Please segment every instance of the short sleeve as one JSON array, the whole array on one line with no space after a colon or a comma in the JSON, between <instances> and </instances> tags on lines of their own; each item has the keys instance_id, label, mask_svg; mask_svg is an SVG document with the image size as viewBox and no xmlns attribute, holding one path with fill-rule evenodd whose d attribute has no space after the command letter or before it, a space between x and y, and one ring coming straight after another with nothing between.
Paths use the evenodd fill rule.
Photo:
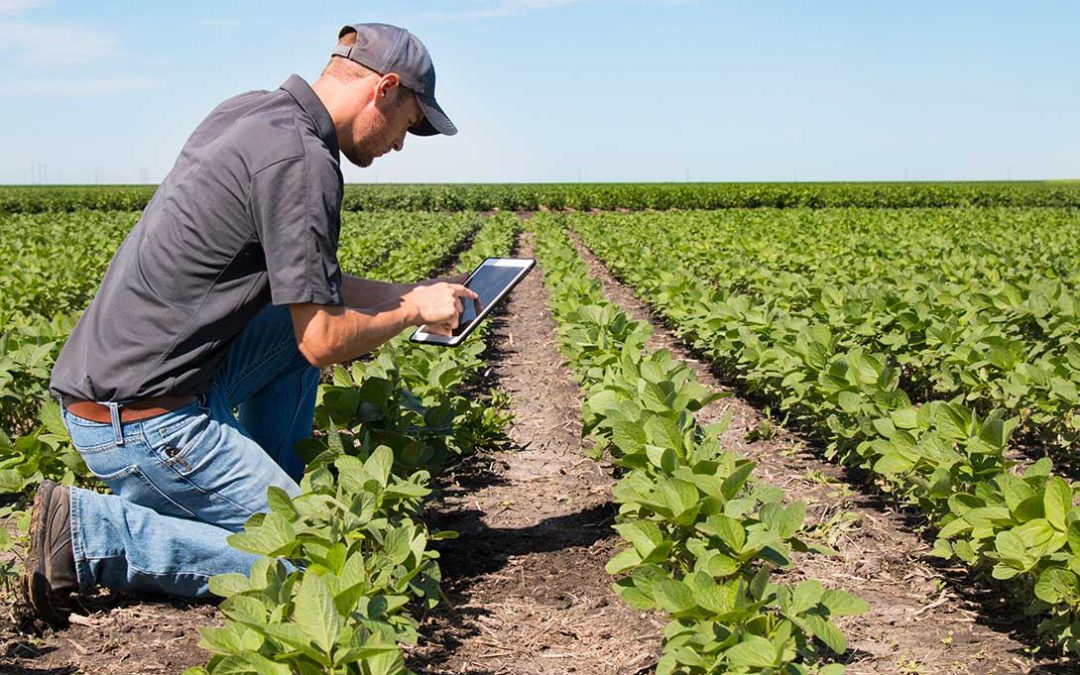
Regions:
<instances>
[{"instance_id":1,"label":"short sleeve","mask_svg":"<svg viewBox=\"0 0 1080 675\"><path fill-rule=\"evenodd\" d=\"M250 208L256 232L264 252L273 305L309 303L328 305L343 305L341 272L337 258L342 187L341 173L330 160L305 155L278 162L261 170L253 176L250 197Z\"/></svg>"}]
</instances>

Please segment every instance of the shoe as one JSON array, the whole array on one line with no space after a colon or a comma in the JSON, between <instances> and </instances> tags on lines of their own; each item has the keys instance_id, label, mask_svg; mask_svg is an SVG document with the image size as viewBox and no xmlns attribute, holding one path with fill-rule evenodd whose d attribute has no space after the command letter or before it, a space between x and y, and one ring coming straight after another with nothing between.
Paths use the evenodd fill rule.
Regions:
<instances>
[{"instance_id":1,"label":"shoe","mask_svg":"<svg viewBox=\"0 0 1080 675\"><path fill-rule=\"evenodd\" d=\"M30 543L23 578L23 588L26 601L38 615L54 626L66 625L73 608L72 596L79 588L73 551L70 516L70 494L68 488L57 484L51 480L45 480L39 487L34 499L31 512Z\"/></svg>"}]
</instances>

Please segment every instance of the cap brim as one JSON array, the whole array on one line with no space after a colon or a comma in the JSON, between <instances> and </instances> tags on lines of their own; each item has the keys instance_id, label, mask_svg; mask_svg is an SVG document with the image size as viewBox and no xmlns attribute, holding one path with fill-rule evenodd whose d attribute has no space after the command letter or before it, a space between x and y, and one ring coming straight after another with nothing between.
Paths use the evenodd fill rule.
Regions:
<instances>
[{"instance_id":1,"label":"cap brim","mask_svg":"<svg viewBox=\"0 0 1080 675\"><path fill-rule=\"evenodd\" d=\"M424 115L423 121L415 127L411 127L408 131L419 136L430 136L440 134L451 136L457 134L457 129L433 97L424 96L417 94L416 99Z\"/></svg>"}]
</instances>

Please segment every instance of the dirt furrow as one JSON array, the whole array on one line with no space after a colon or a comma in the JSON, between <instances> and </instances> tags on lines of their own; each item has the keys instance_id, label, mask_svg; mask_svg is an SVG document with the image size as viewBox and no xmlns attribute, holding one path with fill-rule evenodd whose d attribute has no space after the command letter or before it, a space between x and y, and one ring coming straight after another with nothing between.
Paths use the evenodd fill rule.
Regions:
<instances>
[{"instance_id":1,"label":"dirt furrow","mask_svg":"<svg viewBox=\"0 0 1080 675\"><path fill-rule=\"evenodd\" d=\"M648 671L656 658L662 626L660 619L629 609L611 590L611 580L603 567L619 546L614 534L609 472L585 457L580 437L580 391L559 353L539 265L514 291L492 329L491 368L500 388L511 395L515 420L510 431L513 447L507 451L479 456L464 461L440 480L445 493L429 512L432 526L459 531L459 538L440 545L444 587L451 604L432 613L421 623L421 644L410 652L410 667L421 673L561 674L565 673L625 675ZM531 242L525 242L518 254L531 256Z\"/></svg>"},{"instance_id":2,"label":"dirt furrow","mask_svg":"<svg viewBox=\"0 0 1080 675\"><path fill-rule=\"evenodd\" d=\"M840 552L836 557L801 556L786 579L816 578L828 585L857 593L871 605L868 614L839 621L849 640L849 675L913 673L956 674L1069 673L1048 660L1035 660L1028 655L1028 645L1010 635L1014 631L1031 628L1017 619L1017 609L994 603L992 594L982 599L961 571L945 569L928 558L929 544L915 532L913 523L881 500L872 489L862 487L841 468L818 457L804 440L772 421L718 380L707 364L683 345L634 293L632 289L618 281L575 235L570 235L595 277L602 281L606 297L636 319L649 321L655 328L649 347L666 348L691 365L700 383L731 394L697 413L702 424L717 421L730 413L732 421L722 439L726 448L742 453L757 462L756 477L784 489L789 499L807 502L807 522L818 538Z\"/></svg>"}]
</instances>

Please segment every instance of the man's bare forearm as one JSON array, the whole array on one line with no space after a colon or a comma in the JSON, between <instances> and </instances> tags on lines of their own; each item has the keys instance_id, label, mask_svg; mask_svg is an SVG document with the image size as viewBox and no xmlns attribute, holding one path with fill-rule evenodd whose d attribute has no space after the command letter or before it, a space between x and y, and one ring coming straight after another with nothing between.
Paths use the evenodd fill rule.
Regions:
<instances>
[{"instance_id":1,"label":"man's bare forearm","mask_svg":"<svg viewBox=\"0 0 1080 675\"><path fill-rule=\"evenodd\" d=\"M320 367L348 360L371 351L408 327L427 324L432 332L448 335L458 324L458 319L463 309L463 300L476 300L480 297L473 291L457 283L430 281L410 286L406 292L393 296L392 284L368 285L358 278L350 287L355 292L373 291L367 295L353 298L363 302L371 301L378 293L392 295L389 299L370 307L331 306L309 303L289 304L298 349L312 365Z\"/></svg>"},{"instance_id":2,"label":"man's bare forearm","mask_svg":"<svg viewBox=\"0 0 1080 675\"><path fill-rule=\"evenodd\" d=\"M360 309L368 309L377 307L386 303L399 300L405 294L414 288L416 284L397 284L365 279L350 275L343 275L342 290L344 303L348 307Z\"/></svg>"},{"instance_id":3,"label":"man's bare forearm","mask_svg":"<svg viewBox=\"0 0 1080 675\"><path fill-rule=\"evenodd\" d=\"M295 330L300 351L312 365L324 366L353 359L372 351L408 327L418 325L416 311L398 298L370 308L328 307L317 305L291 305Z\"/></svg>"}]
</instances>

